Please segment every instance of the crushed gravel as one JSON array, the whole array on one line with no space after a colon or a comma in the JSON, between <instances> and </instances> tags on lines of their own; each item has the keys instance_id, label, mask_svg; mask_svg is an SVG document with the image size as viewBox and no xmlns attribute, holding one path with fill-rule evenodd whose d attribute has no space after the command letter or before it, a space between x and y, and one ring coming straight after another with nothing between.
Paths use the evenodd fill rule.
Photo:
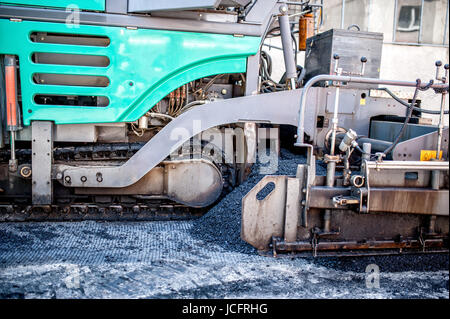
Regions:
<instances>
[{"instance_id":1,"label":"crushed gravel","mask_svg":"<svg viewBox=\"0 0 450 319\"><path fill-rule=\"evenodd\" d=\"M240 239L242 198L246 194L265 176L264 172L268 171L267 166L257 163L253 165L252 170L246 181L237 187L203 216L194 222L194 226L190 230L191 235L207 244L215 244L228 250L251 254L255 254L257 250ZM271 175L288 175L295 176L298 164L306 163L306 158L302 155L296 155L284 149L281 149L277 167L271 170ZM316 169L318 175L322 175L327 171L317 162Z\"/></svg>"},{"instance_id":2,"label":"crushed gravel","mask_svg":"<svg viewBox=\"0 0 450 319\"><path fill-rule=\"evenodd\" d=\"M445 298L449 298L449 255L411 255L380 257L348 258L276 258L261 256L249 245L240 239L241 198L264 176L259 172L260 165L255 165L247 181L237 188L202 217L192 221L142 222L86 222L0 223L0 298ZM304 162L304 157L282 150L279 160L279 170L273 174L294 175L298 163ZM366 286L366 268L371 263L380 267L380 288L370 288ZM317 174L324 174L324 167L317 165Z\"/></svg>"}]
</instances>

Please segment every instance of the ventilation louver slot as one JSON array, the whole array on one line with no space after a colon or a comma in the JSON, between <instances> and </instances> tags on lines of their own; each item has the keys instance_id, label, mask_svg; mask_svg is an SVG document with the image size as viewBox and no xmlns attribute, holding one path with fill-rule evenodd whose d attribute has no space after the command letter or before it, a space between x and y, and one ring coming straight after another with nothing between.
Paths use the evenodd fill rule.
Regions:
<instances>
[{"instance_id":1,"label":"ventilation louver slot","mask_svg":"<svg viewBox=\"0 0 450 319\"><path fill-rule=\"evenodd\" d=\"M35 103L39 105L59 105L76 106L99 107L105 107L109 105L109 99L104 96L82 96L78 95L74 96L68 95L36 95L34 98Z\"/></svg>"},{"instance_id":2,"label":"ventilation louver slot","mask_svg":"<svg viewBox=\"0 0 450 319\"><path fill-rule=\"evenodd\" d=\"M40 32L33 32L30 36L30 40L34 42L47 43L59 44L78 45L93 46L106 47L110 44L110 40L108 37L104 36L83 35L77 34L53 33Z\"/></svg>"},{"instance_id":3,"label":"ventilation louver slot","mask_svg":"<svg viewBox=\"0 0 450 319\"><path fill-rule=\"evenodd\" d=\"M107 87L109 84L109 78L102 76L96 76L76 75L60 74L38 73L33 74L33 79L34 83L42 85L49 85L72 86L99 87Z\"/></svg>"},{"instance_id":4,"label":"ventilation louver slot","mask_svg":"<svg viewBox=\"0 0 450 319\"><path fill-rule=\"evenodd\" d=\"M39 64L65 65L87 66L98 67L105 67L109 66L110 62L109 57L104 56L73 54L47 53L48 52L36 52L32 54L32 62Z\"/></svg>"}]
</instances>

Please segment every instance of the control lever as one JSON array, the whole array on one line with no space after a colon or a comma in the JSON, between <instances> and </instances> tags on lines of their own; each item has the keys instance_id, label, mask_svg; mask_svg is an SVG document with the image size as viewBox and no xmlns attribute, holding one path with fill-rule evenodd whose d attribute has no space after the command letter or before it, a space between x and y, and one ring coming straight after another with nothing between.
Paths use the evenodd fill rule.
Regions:
<instances>
[{"instance_id":1,"label":"control lever","mask_svg":"<svg viewBox=\"0 0 450 319\"><path fill-rule=\"evenodd\" d=\"M362 65L361 66L361 70L360 75L363 76L365 72L365 65L367 61L367 58L364 56L362 56L360 62L361 60Z\"/></svg>"},{"instance_id":2,"label":"control lever","mask_svg":"<svg viewBox=\"0 0 450 319\"><path fill-rule=\"evenodd\" d=\"M339 61L340 57L338 54L334 54L333 57L333 58L335 61L334 69L334 73L337 75L341 75L342 73L342 68L338 68Z\"/></svg>"},{"instance_id":3,"label":"control lever","mask_svg":"<svg viewBox=\"0 0 450 319\"><path fill-rule=\"evenodd\" d=\"M447 78L448 76L449 64L445 64L444 67L444 76L440 76L440 68L442 65L442 61L439 60L435 62L436 70L436 74L435 79L444 83L446 83L448 78Z\"/></svg>"}]
</instances>

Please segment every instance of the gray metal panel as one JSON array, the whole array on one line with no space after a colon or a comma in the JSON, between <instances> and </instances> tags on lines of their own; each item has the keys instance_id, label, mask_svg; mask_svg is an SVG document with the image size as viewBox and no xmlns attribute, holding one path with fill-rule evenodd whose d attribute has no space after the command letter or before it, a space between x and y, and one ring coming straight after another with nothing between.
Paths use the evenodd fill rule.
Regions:
<instances>
[{"instance_id":1,"label":"gray metal panel","mask_svg":"<svg viewBox=\"0 0 450 319\"><path fill-rule=\"evenodd\" d=\"M32 124L32 203L36 205L48 205L52 203L52 182L51 175L52 167L53 147L52 132L53 134L52 122L46 121L33 121Z\"/></svg>"},{"instance_id":2,"label":"gray metal panel","mask_svg":"<svg viewBox=\"0 0 450 319\"><path fill-rule=\"evenodd\" d=\"M339 97L339 114L354 114L356 106L360 104L360 96L356 93L362 94L355 90L341 90ZM336 91L335 90L327 92L326 112L331 114L334 112L334 108L336 96Z\"/></svg>"},{"instance_id":3,"label":"gray metal panel","mask_svg":"<svg viewBox=\"0 0 450 319\"><path fill-rule=\"evenodd\" d=\"M182 19L153 17L138 15L131 15L109 14L83 11L79 13L80 24L116 26L126 27L130 26L139 28L180 31L225 34L236 34L252 36L261 36L266 28L262 27L260 22L250 23L224 23ZM0 6L0 18L17 18L25 20L55 22L65 23L68 15L65 11L61 10L4 6Z\"/></svg>"},{"instance_id":4,"label":"gray metal panel","mask_svg":"<svg viewBox=\"0 0 450 319\"><path fill-rule=\"evenodd\" d=\"M258 87L259 83L259 79L260 57L260 53L259 50L257 54L253 56L249 56L247 59L247 67L245 89L245 95L254 95L258 94L259 90Z\"/></svg>"},{"instance_id":5,"label":"gray metal panel","mask_svg":"<svg viewBox=\"0 0 450 319\"><path fill-rule=\"evenodd\" d=\"M180 19L195 20L212 22L227 23L238 23L238 14L235 12L226 12L218 10L209 10L211 11L199 10L195 11L195 10L190 11L186 10L184 11L162 11L152 12L150 16L154 17L171 18Z\"/></svg>"},{"instance_id":6,"label":"gray metal panel","mask_svg":"<svg viewBox=\"0 0 450 319\"><path fill-rule=\"evenodd\" d=\"M245 20L247 22L254 22L261 23L266 20L266 18L274 13L279 13L278 11L277 0L267 0L263 1L259 0L261 1L256 1L246 15Z\"/></svg>"},{"instance_id":7,"label":"gray metal panel","mask_svg":"<svg viewBox=\"0 0 450 319\"><path fill-rule=\"evenodd\" d=\"M108 13L127 14L128 6L128 0L106 0L106 12Z\"/></svg>"},{"instance_id":8,"label":"gray metal panel","mask_svg":"<svg viewBox=\"0 0 450 319\"><path fill-rule=\"evenodd\" d=\"M338 127L351 128L356 131L358 135L364 136L368 136L369 132L369 121L365 120L380 115L392 115L403 116L405 112L405 108L398 103L388 98L373 98L369 96L369 90L340 88L339 118ZM335 94L336 88L332 87L327 88L313 87L307 97L307 111L305 114L304 131L317 146L324 147L324 140L325 136L332 126L331 120L333 116L332 112L334 105ZM323 128L317 128L316 125L318 116L324 116ZM361 95L365 94L364 104L362 104ZM386 107L388 103L391 107Z\"/></svg>"},{"instance_id":9,"label":"gray metal panel","mask_svg":"<svg viewBox=\"0 0 450 319\"><path fill-rule=\"evenodd\" d=\"M253 1L251 0L221 0L220 3L221 6L240 6L244 7L251 3Z\"/></svg>"},{"instance_id":10,"label":"gray metal panel","mask_svg":"<svg viewBox=\"0 0 450 319\"><path fill-rule=\"evenodd\" d=\"M128 11L132 13L143 12L161 11L176 10L204 9L211 8L217 8L221 0L173 0L169 1L141 0L129 0Z\"/></svg>"},{"instance_id":11,"label":"gray metal panel","mask_svg":"<svg viewBox=\"0 0 450 319\"><path fill-rule=\"evenodd\" d=\"M397 122L381 121L373 120L371 124L369 137L380 140L392 142L400 130L404 123ZM408 123L400 142L402 142L419 136L437 131L437 126L429 125L414 124ZM431 149L436 148L433 145Z\"/></svg>"},{"instance_id":12,"label":"gray metal panel","mask_svg":"<svg viewBox=\"0 0 450 319\"><path fill-rule=\"evenodd\" d=\"M333 74L334 68L334 62L333 55L337 53L340 57L339 62L339 67L343 69L343 72L359 73L361 69L360 57L365 56L368 60L366 64L364 77L379 78L383 39L383 33L364 32L349 30L332 29L307 39L307 46L305 58L306 75L305 80L307 81L313 77L320 74ZM361 87L361 84L351 84L350 87ZM377 87L377 85L371 85L371 87ZM365 84L364 87L369 87Z\"/></svg>"},{"instance_id":13,"label":"gray metal panel","mask_svg":"<svg viewBox=\"0 0 450 319\"><path fill-rule=\"evenodd\" d=\"M126 142L128 141L126 133L127 131L126 123L101 123L97 124L75 124L53 125L53 141L56 142ZM17 136L16 140L21 141L31 141L32 137L32 130L31 126L22 128L24 129L17 131Z\"/></svg>"},{"instance_id":14,"label":"gray metal panel","mask_svg":"<svg viewBox=\"0 0 450 319\"><path fill-rule=\"evenodd\" d=\"M436 150L437 146L438 134L436 130L430 133L413 138L400 143L393 149L392 154L394 160L405 161L409 161L411 160L416 161L420 161L421 150ZM448 151L449 131L448 127L443 130L442 153L442 159L448 159Z\"/></svg>"}]
</instances>

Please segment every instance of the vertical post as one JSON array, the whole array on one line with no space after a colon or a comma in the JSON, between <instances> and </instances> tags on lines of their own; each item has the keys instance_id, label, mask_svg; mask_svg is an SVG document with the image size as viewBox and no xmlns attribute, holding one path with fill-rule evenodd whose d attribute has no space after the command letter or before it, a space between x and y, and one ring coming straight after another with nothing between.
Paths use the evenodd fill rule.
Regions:
<instances>
[{"instance_id":1,"label":"vertical post","mask_svg":"<svg viewBox=\"0 0 450 319\"><path fill-rule=\"evenodd\" d=\"M260 57L260 51L255 55L247 58L247 67L245 87L245 96L254 95L259 94L259 79ZM244 171L256 162L257 144L257 123L247 122L244 125L244 135L246 140L247 152L247 156L244 164L241 168L242 171Z\"/></svg>"},{"instance_id":2,"label":"vertical post","mask_svg":"<svg viewBox=\"0 0 450 319\"><path fill-rule=\"evenodd\" d=\"M341 29L344 29L345 23L345 0L342 0L341 13Z\"/></svg>"},{"instance_id":3,"label":"vertical post","mask_svg":"<svg viewBox=\"0 0 450 319\"><path fill-rule=\"evenodd\" d=\"M444 46L447 38L448 29L449 17L449 7L447 3L446 18L444 30L444 34L442 46L443 44Z\"/></svg>"},{"instance_id":4,"label":"vertical post","mask_svg":"<svg viewBox=\"0 0 450 319\"><path fill-rule=\"evenodd\" d=\"M441 99L440 114L438 128L438 141L437 146L436 159L439 161L442 142L443 129L444 125L443 121L446 102L446 96L447 92L444 90L441 94ZM448 74L450 66L447 64L444 65L444 76L442 77L439 76L439 70L441 64L443 64L439 61L437 61L436 64L437 71L436 74L436 80L440 80L444 83L448 83Z\"/></svg>"},{"instance_id":5,"label":"vertical post","mask_svg":"<svg viewBox=\"0 0 450 319\"><path fill-rule=\"evenodd\" d=\"M52 196L53 192L52 183L52 175L53 149L53 124L49 121L33 121L32 124L32 203L35 205L48 205L52 204Z\"/></svg>"},{"instance_id":6,"label":"vertical post","mask_svg":"<svg viewBox=\"0 0 450 319\"><path fill-rule=\"evenodd\" d=\"M293 53L292 39L289 19L288 12L288 8L286 4L283 4L280 8L280 12L279 21L281 37L282 44L286 71L286 79L289 89L296 89L297 69L294 52Z\"/></svg>"},{"instance_id":7,"label":"vertical post","mask_svg":"<svg viewBox=\"0 0 450 319\"><path fill-rule=\"evenodd\" d=\"M362 159L368 161L370 161L371 149L371 143L363 143L363 148L364 154L362 154Z\"/></svg>"},{"instance_id":8,"label":"vertical post","mask_svg":"<svg viewBox=\"0 0 450 319\"><path fill-rule=\"evenodd\" d=\"M326 156L327 161L328 161L327 165L326 184L327 187L333 187L335 182L335 177L336 165L337 159L335 155L336 135L338 124L338 112L339 106L340 88L339 83L337 83L335 97L335 101L332 122L332 132L331 141L330 156ZM331 220L332 210L326 208L324 215L324 232L331 232ZM338 54L334 54L333 59L335 60L334 71L337 76L340 76L342 73L342 68L339 68L338 63L340 58Z\"/></svg>"},{"instance_id":9,"label":"vertical post","mask_svg":"<svg viewBox=\"0 0 450 319\"><path fill-rule=\"evenodd\" d=\"M297 238L297 232L301 206L300 204L302 200L302 189L301 185L303 184L304 176L303 175L298 178L287 178L286 193L285 219L284 232L284 240L287 242L295 242ZM304 170L304 166L300 166L303 168L299 171L304 174Z\"/></svg>"},{"instance_id":10,"label":"vertical post","mask_svg":"<svg viewBox=\"0 0 450 319\"><path fill-rule=\"evenodd\" d=\"M398 4L398 0L395 0L394 7L394 14L393 31L393 38L392 40L395 44L396 40L396 36L397 22L397 14Z\"/></svg>"},{"instance_id":11,"label":"vertical post","mask_svg":"<svg viewBox=\"0 0 450 319\"><path fill-rule=\"evenodd\" d=\"M420 17L419 28L419 32L418 43L422 43L422 35L423 19L424 4L424 0L421 0L421 8Z\"/></svg>"}]
</instances>

